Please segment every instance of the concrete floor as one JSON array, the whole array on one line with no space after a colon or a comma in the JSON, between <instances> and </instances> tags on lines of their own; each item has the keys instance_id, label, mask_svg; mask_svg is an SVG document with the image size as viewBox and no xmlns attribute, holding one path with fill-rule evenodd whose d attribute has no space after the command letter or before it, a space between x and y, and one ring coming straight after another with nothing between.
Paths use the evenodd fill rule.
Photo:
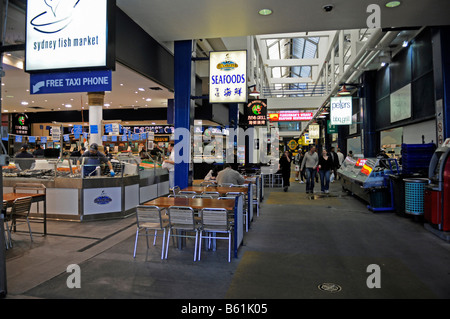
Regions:
<instances>
[{"instance_id":1,"label":"concrete floor","mask_svg":"<svg viewBox=\"0 0 450 319\"><path fill-rule=\"evenodd\" d=\"M35 233L35 241L31 244L27 233L21 232L13 234L14 248L7 251L7 299L25 298L76 299L148 299L334 299L450 299L450 244L425 229L422 222L392 213L373 213L366 208L366 204L342 191L339 182L332 183L329 196L305 194L305 185L292 181L289 191L284 193L281 188L267 188L259 217L255 217L250 230L245 236L237 258L228 263L226 241L219 242L217 251L203 251L201 261L193 262L193 241L188 240L185 249L179 250L170 245L168 260L160 260L161 239L147 250L144 238L140 238L136 259L132 258L135 230L135 217L117 220L79 223L49 221L47 237ZM72 264L80 265L81 288L68 288L67 281L70 275L66 268ZM381 288L368 288L367 281L372 272L368 270L369 265L379 265ZM40 231L41 225L35 224L33 228L36 233ZM319 289L330 286L332 291Z\"/></svg>"}]
</instances>

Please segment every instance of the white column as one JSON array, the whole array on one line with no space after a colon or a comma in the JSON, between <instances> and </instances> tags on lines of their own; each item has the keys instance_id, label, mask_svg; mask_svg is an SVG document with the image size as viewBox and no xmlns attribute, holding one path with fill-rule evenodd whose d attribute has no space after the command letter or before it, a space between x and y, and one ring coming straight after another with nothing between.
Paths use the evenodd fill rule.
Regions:
<instances>
[{"instance_id":1,"label":"white column","mask_svg":"<svg viewBox=\"0 0 450 319\"><path fill-rule=\"evenodd\" d=\"M102 126L103 114L104 92L94 92L88 93L89 115L89 129L90 135L89 144L95 143L102 146L102 134L103 130ZM98 133L91 133L91 125L97 125L98 129Z\"/></svg>"}]
</instances>

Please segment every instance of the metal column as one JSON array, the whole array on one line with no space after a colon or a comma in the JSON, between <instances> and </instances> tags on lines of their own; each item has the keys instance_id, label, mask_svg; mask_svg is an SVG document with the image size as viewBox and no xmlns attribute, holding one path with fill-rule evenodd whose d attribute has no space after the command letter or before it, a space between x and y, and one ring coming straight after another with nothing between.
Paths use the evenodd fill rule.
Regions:
<instances>
[{"instance_id":1,"label":"metal column","mask_svg":"<svg viewBox=\"0 0 450 319\"><path fill-rule=\"evenodd\" d=\"M193 125L195 101L191 99L191 96L195 96L194 92L195 88L195 69L193 59L195 41L191 40L185 40L183 41L176 41L174 45L174 87L175 91L174 94L175 106L174 115L174 126L175 130L180 129L184 129L190 132ZM181 154L175 153L175 160L174 185L178 186L182 189L186 187L192 182L193 174L192 169L190 164L192 160L190 155L193 136L189 136L190 141L177 140L177 130L175 133L175 146L174 151L178 150L177 144L183 145ZM181 161L179 155L185 158L188 154L189 161L185 160Z\"/></svg>"}]
</instances>

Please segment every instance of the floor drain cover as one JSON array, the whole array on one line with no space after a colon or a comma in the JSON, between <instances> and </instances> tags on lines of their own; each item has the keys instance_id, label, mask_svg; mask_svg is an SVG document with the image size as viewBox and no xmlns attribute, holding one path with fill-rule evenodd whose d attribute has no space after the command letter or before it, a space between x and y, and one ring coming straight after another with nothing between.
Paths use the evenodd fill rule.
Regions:
<instances>
[{"instance_id":1,"label":"floor drain cover","mask_svg":"<svg viewBox=\"0 0 450 319\"><path fill-rule=\"evenodd\" d=\"M330 292L338 292L342 289L339 285L332 283L323 283L318 286L318 287L320 290Z\"/></svg>"}]
</instances>

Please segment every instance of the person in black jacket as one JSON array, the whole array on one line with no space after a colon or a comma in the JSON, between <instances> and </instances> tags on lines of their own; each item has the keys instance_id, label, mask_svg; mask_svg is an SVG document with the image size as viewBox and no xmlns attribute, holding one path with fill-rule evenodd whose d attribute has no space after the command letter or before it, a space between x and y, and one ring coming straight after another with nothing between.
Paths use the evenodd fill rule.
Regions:
<instances>
[{"instance_id":1,"label":"person in black jacket","mask_svg":"<svg viewBox=\"0 0 450 319\"><path fill-rule=\"evenodd\" d=\"M285 151L283 155L281 157L279 161L279 167L281 171L283 180L284 188L285 193L290 185L289 181L291 172L291 160L290 153L289 151Z\"/></svg>"},{"instance_id":2,"label":"person in black jacket","mask_svg":"<svg viewBox=\"0 0 450 319\"><path fill-rule=\"evenodd\" d=\"M335 151L335 148L333 147L331 147L330 152L330 154L329 154L332 159L333 163L332 173L334 173L335 180L337 177L337 171L340 167L340 164L338 155Z\"/></svg>"},{"instance_id":3,"label":"person in black jacket","mask_svg":"<svg viewBox=\"0 0 450 319\"><path fill-rule=\"evenodd\" d=\"M321 191L324 193L329 193L330 174L334 166L333 159L332 161L331 155L330 157L325 149L322 151L322 155L319 158L319 163L318 165L319 169L319 173L321 181Z\"/></svg>"}]
</instances>

